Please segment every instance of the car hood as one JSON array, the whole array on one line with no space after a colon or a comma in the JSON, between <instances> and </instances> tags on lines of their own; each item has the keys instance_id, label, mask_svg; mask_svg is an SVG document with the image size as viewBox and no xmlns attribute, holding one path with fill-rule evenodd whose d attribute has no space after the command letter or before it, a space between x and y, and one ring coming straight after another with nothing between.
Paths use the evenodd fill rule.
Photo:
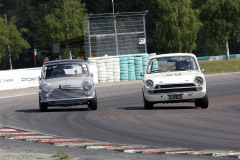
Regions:
<instances>
[{"instance_id":1,"label":"car hood","mask_svg":"<svg viewBox=\"0 0 240 160\"><path fill-rule=\"evenodd\" d=\"M194 82L195 78L195 77L200 76L203 78L204 78L203 74L201 72L197 71L178 71L176 72L166 72L160 73L146 74L144 78L144 80L152 79L151 80L155 83L153 84L166 83L190 83Z\"/></svg>"},{"instance_id":2,"label":"car hood","mask_svg":"<svg viewBox=\"0 0 240 160\"><path fill-rule=\"evenodd\" d=\"M88 77L83 77L85 78L81 77L82 78L76 77L63 77L61 78L45 79L45 80L41 82L45 84L49 84L53 87L51 88L82 88L82 83L85 81L90 81L88 82L92 83L92 79Z\"/></svg>"}]
</instances>

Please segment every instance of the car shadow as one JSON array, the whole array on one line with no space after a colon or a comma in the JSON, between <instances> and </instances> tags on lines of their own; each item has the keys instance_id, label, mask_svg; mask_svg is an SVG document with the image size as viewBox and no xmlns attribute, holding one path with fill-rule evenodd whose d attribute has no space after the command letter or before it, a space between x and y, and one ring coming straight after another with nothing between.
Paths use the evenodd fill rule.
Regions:
<instances>
[{"instance_id":1,"label":"car shadow","mask_svg":"<svg viewBox=\"0 0 240 160\"><path fill-rule=\"evenodd\" d=\"M180 109L178 110L183 109L196 109L196 107L190 106L155 106L151 109L146 109L142 106L143 107L136 106L132 106L134 107L126 107L118 108L116 109L129 110L176 110Z\"/></svg>"},{"instance_id":2,"label":"car shadow","mask_svg":"<svg viewBox=\"0 0 240 160\"><path fill-rule=\"evenodd\" d=\"M49 112L68 112L83 111L91 111L87 108L48 108L48 110L44 113ZM22 109L24 110L17 110L14 112L19 112L30 113L34 113L38 112L43 113L45 112L42 112L38 109L24 109L26 110Z\"/></svg>"}]
</instances>

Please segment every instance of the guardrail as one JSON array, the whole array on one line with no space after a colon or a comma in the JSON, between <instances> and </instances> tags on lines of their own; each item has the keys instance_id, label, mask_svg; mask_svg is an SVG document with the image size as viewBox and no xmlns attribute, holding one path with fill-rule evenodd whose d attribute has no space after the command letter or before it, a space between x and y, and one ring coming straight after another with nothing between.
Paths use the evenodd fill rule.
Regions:
<instances>
[{"instance_id":1,"label":"guardrail","mask_svg":"<svg viewBox=\"0 0 240 160\"><path fill-rule=\"evenodd\" d=\"M226 55L222 55L220 56L212 56L198 57L197 58L198 61L207 61L218 60L222 60L227 59L227 56ZM230 59L240 58L240 54L232 54L230 55L229 56Z\"/></svg>"}]
</instances>

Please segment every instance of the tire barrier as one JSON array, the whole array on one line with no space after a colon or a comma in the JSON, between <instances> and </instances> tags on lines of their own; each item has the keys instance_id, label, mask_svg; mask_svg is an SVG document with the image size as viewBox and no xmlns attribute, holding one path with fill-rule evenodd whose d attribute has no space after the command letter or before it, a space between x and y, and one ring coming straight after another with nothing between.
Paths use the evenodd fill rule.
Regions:
<instances>
[{"instance_id":1,"label":"tire barrier","mask_svg":"<svg viewBox=\"0 0 240 160\"><path fill-rule=\"evenodd\" d=\"M106 58L105 61L106 70L107 76L106 82L114 82L113 69L113 59L111 58Z\"/></svg>"},{"instance_id":2,"label":"tire barrier","mask_svg":"<svg viewBox=\"0 0 240 160\"><path fill-rule=\"evenodd\" d=\"M105 57L89 58L89 65L93 66L97 66L97 72L93 73L98 75L98 82L102 83L109 82L127 81L130 80L142 80L141 73L144 73L146 69L149 56L153 56L157 54L156 53L152 54L148 54L146 53L144 54L137 54L125 55L109 57Z\"/></svg>"},{"instance_id":3,"label":"tire barrier","mask_svg":"<svg viewBox=\"0 0 240 160\"><path fill-rule=\"evenodd\" d=\"M107 72L106 68L105 61L102 57L102 59L98 58L100 59L97 59L97 63L98 73L98 79L100 83L105 83L107 80Z\"/></svg>"},{"instance_id":4,"label":"tire barrier","mask_svg":"<svg viewBox=\"0 0 240 160\"><path fill-rule=\"evenodd\" d=\"M93 77L94 83L98 83L98 73L97 60L92 58L90 58L88 59L89 65L90 74L91 73L93 73Z\"/></svg>"},{"instance_id":5,"label":"tire barrier","mask_svg":"<svg viewBox=\"0 0 240 160\"><path fill-rule=\"evenodd\" d=\"M145 73L145 72L147 66L149 55L148 54L144 54L142 55L143 67L143 72L141 73Z\"/></svg>"},{"instance_id":6,"label":"tire barrier","mask_svg":"<svg viewBox=\"0 0 240 160\"><path fill-rule=\"evenodd\" d=\"M128 59L128 80L136 80L135 71L134 57L133 56L129 56Z\"/></svg>"},{"instance_id":7,"label":"tire barrier","mask_svg":"<svg viewBox=\"0 0 240 160\"><path fill-rule=\"evenodd\" d=\"M120 80L124 81L128 81L129 80L128 77L128 57L127 57L121 56L123 57L119 57L120 61Z\"/></svg>"},{"instance_id":8,"label":"tire barrier","mask_svg":"<svg viewBox=\"0 0 240 160\"><path fill-rule=\"evenodd\" d=\"M158 64L156 63L154 63L152 67L153 67L153 70L158 70ZM148 57L156 56L156 53L152 53L148 55L150 56Z\"/></svg>"},{"instance_id":9,"label":"tire barrier","mask_svg":"<svg viewBox=\"0 0 240 160\"><path fill-rule=\"evenodd\" d=\"M113 62L113 77L115 82L119 82L120 80L120 62L119 58L112 58Z\"/></svg>"},{"instance_id":10,"label":"tire barrier","mask_svg":"<svg viewBox=\"0 0 240 160\"><path fill-rule=\"evenodd\" d=\"M138 57L134 57L135 71L136 80L140 80L143 78L139 75L141 75L142 72L143 74L143 60L141 56L136 56Z\"/></svg>"}]
</instances>

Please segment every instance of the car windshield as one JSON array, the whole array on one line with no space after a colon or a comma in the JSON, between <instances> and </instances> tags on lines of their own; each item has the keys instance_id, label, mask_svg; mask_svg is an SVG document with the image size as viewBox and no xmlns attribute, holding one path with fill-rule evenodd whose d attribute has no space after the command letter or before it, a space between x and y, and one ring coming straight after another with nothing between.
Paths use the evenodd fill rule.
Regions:
<instances>
[{"instance_id":1,"label":"car windshield","mask_svg":"<svg viewBox=\"0 0 240 160\"><path fill-rule=\"evenodd\" d=\"M46 80L47 79L51 78L66 77L73 77L88 76L88 68L86 64L78 63L66 63L62 64L58 64L48 65L44 67L44 72Z\"/></svg>"},{"instance_id":2,"label":"car windshield","mask_svg":"<svg viewBox=\"0 0 240 160\"><path fill-rule=\"evenodd\" d=\"M196 70L198 70L198 67L194 57L190 56L173 56L169 57L163 57L152 59L149 62L148 66L147 73L153 73L164 72L179 71Z\"/></svg>"}]
</instances>

